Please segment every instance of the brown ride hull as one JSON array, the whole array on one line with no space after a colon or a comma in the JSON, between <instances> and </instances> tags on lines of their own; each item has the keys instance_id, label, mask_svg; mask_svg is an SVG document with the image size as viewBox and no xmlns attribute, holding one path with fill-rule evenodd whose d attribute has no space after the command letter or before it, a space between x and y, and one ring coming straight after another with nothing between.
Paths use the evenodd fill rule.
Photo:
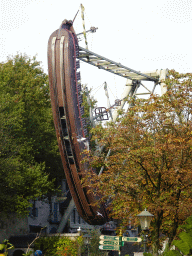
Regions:
<instances>
[{"instance_id":1,"label":"brown ride hull","mask_svg":"<svg viewBox=\"0 0 192 256\"><path fill-rule=\"evenodd\" d=\"M85 120L82 116L84 112L81 105L82 101L81 90L81 86L79 82L80 78L80 73L76 71L79 67L79 63L76 58L78 55L78 42L72 26L72 22L64 21L59 29L57 30L50 36L48 44L48 64L49 74L50 92L53 115L57 138L65 175L73 198L77 209L81 217L89 224L98 225L104 224L107 220L107 216L104 208L100 207L92 206L92 204L96 199L92 194L88 194L86 188L82 187L81 182L85 169L85 165L81 163L82 159L82 155L81 154L85 148L86 134L87 132L85 124Z\"/></svg>"}]
</instances>

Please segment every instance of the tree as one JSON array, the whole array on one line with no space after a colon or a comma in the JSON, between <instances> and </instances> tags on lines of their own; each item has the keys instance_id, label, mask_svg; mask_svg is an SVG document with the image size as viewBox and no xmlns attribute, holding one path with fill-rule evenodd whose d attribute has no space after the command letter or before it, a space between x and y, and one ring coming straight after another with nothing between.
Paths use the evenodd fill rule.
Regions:
<instances>
[{"instance_id":1,"label":"tree","mask_svg":"<svg viewBox=\"0 0 192 256\"><path fill-rule=\"evenodd\" d=\"M111 123L106 127L99 126L93 129L93 139L105 147L105 151L99 155L89 151L88 159L90 167L87 172L87 179L83 182L91 188L97 195L101 195L101 201L106 202L111 202L108 206L112 217L121 220L126 224L131 217L134 221L136 215L145 208L155 215L151 225L151 235L153 251L154 255L158 255L158 251L161 247L161 240L169 237L169 246L177 234L179 225L182 224L185 219L192 214L192 160L191 156L192 152L192 74L180 74L172 70L169 73L166 83L168 89L167 93L160 97L156 95L152 95L149 99L136 100L132 99L132 107L125 113L121 113L120 117L116 123ZM92 173L92 168L98 169L103 165L105 168L101 176ZM106 151L111 150L110 156L106 159Z\"/></svg>"},{"instance_id":2,"label":"tree","mask_svg":"<svg viewBox=\"0 0 192 256\"><path fill-rule=\"evenodd\" d=\"M186 223L180 226L180 230L182 231L179 235L179 239L175 240L174 239L172 244L176 246L177 250L171 250L164 254L164 256L173 256L192 255L192 217L191 215L188 219L187 217Z\"/></svg>"},{"instance_id":3,"label":"tree","mask_svg":"<svg viewBox=\"0 0 192 256\"><path fill-rule=\"evenodd\" d=\"M49 94L48 77L43 71L35 58L31 59L26 56L18 55L9 59L4 63L0 63L0 93L1 91L0 106L1 131L0 136L0 157L1 161L0 178L0 187L1 215L12 212L16 212L22 214L26 214L29 206L29 199L35 199L46 194L54 188L53 178L61 176L61 172L62 168L53 124Z\"/></svg>"},{"instance_id":4,"label":"tree","mask_svg":"<svg viewBox=\"0 0 192 256\"><path fill-rule=\"evenodd\" d=\"M106 252L99 249L99 245L100 237L101 234L99 229L98 229L95 228L90 231L90 244L88 245L89 249L89 255L92 256L105 256L106 254ZM107 254L108 256L108 253Z\"/></svg>"}]
</instances>

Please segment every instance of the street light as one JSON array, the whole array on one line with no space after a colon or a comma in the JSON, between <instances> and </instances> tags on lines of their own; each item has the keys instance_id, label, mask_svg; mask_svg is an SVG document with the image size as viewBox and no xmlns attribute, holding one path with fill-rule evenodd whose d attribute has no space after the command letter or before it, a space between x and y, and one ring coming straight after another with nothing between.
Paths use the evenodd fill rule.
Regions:
<instances>
[{"instance_id":1,"label":"street light","mask_svg":"<svg viewBox=\"0 0 192 256\"><path fill-rule=\"evenodd\" d=\"M91 235L87 234L86 234L82 237L84 238L84 242L88 250L88 256L89 256L89 250Z\"/></svg>"},{"instance_id":2,"label":"street light","mask_svg":"<svg viewBox=\"0 0 192 256\"><path fill-rule=\"evenodd\" d=\"M152 218L154 215L150 213L145 209L144 211L143 211L139 214L136 216L139 218L141 226L141 228L144 232L144 252L146 252L147 235L146 233L148 232L151 220L152 220Z\"/></svg>"}]
</instances>

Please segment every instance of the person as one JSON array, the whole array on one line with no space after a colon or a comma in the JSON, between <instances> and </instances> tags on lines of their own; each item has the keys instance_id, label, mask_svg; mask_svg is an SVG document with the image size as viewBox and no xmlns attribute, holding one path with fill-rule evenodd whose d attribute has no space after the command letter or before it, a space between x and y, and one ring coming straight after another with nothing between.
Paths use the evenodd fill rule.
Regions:
<instances>
[{"instance_id":1,"label":"person","mask_svg":"<svg viewBox=\"0 0 192 256\"><path fill-rule=\"evenodd\" d=\"M36 250L35 252L35 256L43 256L43 254L41 250Z\"/></svg>"}]
</instances>

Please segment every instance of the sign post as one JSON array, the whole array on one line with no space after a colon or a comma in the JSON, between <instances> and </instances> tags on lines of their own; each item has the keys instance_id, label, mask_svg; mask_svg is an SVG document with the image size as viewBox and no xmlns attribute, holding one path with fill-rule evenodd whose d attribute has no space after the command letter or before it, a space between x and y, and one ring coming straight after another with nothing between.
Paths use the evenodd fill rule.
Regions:
<instances>
[{"instance_id":1,"label":"sign post","mask_svg":"<svg viewBox=\"0 0 192 256\"><path fill-rule=\"evenodd\" d=\"M99 249L104 250L119 250L120 249L119 245L115 246L109 245L99 245Z\"/></svg>"},{"instance_id":2,"label":"sign post","mask_svg":"<svg viewBox=\"0 0 192 256\"><path fill-rule=\"evenodd\" d=\"M117 236L111 236L101 235L100 238L101 240L105 240L114 241L114 240L119 241L119 237Z\"/></svg>"},{"instance_id":3,"label":"sign post","mask_svg":"<svg viewBox=\"0 0 192 256\"><path fill-rule=\"evenodd\" d=\"M122 241L127 242L140 242L143 240L139 237L122 237Z\"/></svg>"},{"instance_id":4,"label":"sign post","mask_svg":"<svg viewBox=\"0 0 192 256\"><path fill-rule=\"evenodd\" d=\"M124 242L140 242L143 240L139 237L123 237L122 234L122 230L120 230L119 236L109 236L101 235L100 238L100 242L99 240L100 246L99 244L99 249L104 250L115 250L119 252L119 256L120 256L121 252L121 246L124 246Z\"/></svg>"},{"instance_id":5,"label":"sign post","mask_svg":"<svg viewBox=\"0 0 192 256\"><path fill-rule=\"evenodd\" d=\"M119 240L119 256L120 256L121 252L120 250L122 245L123 247L124 243L123 241L122 243L122 229L120 229Z\"/></svg>"},{"instance_id":6,"label":"sign post","mask_svg":"<svg viewBox=\"0 0 192 256\"><path fill-rule=\"evenodd\" d=\"M120 247L119 236L109 236L101 235L100 238L100 242L99 240L100 246L99 244L99 249L104 250L115 250L120 251Z\"/></svg>"},{"instance_id":7,"label":"sign post","mask_svg":"<svg viewBox=\"0 0 192 256\"><path fill-rule=\"evenodd\" d=\"M123 247L124 243L122 240L122 232L120 229L120 233L119 236L109 236L101 235L100 238L100 242L99 249L104 250L114 250L119 251L119 256L121 252L120 251L122 245Z\"/></svg>"}]
</instances>

